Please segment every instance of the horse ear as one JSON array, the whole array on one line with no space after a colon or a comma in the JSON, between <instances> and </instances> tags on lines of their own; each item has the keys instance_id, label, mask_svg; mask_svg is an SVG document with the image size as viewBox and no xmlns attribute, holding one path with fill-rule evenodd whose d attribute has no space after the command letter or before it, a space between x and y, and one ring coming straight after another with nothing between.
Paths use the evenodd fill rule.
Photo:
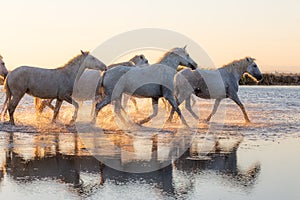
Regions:
<instances>
[{"instance_id":1,"label":"horse ear","mask_svg":"<svg viewBox=\"0 0 300 200\"><path fill-rule=\"evenodd\" d=\"M246 57L246 59L248 62L252 62L256 59L250 57Z\"/></svg>"},{"instance_id":2,"label":"horse ear","mask_svg":"<svg viewBox=\"0 0 300 200\"><path fill-rule=\"evenodd\" d=\"M83 55L88 55L90 53L87 51L80 50Z\"/></svg>"},{"instance_id":3,"label":"horse ear","mask_svg":"<svg viewBox=\"0 0 300 200\"><path fill-rule=\"evenodd\" d=\"M185 51L187 46L187 45L186 44L183 48Z\"/></svg>"}]
</instances>

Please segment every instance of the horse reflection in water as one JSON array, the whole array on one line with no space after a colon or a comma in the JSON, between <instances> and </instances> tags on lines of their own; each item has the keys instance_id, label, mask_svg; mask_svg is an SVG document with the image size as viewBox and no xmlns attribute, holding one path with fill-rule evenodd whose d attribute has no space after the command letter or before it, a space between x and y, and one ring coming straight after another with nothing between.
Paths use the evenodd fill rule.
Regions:
<instances>
[{"instance_id":1,"label":"horse reflection in water","mask_svg":"<svg viewBox=\"0 0 300 200\"><path fill-rule=\"evenodd\" d=\"M7 148L4 160L4 170L2 170L19 182L37 181L45 178L62 180L60 181L71 184L78 191L78 195L91 195L97 191L101 192L101 185L106 184L129 184L135 182L142 184L149 184L154 185L158 190L175 197L181 193L193 190L193 183L189 184L188 187L175 184L174 179L183 179L187 182L186 177L175 177L177 173L173 173L182 171L186 174L191 174L208 170L213 170L224 173L216 173L223 179L230 182L235 187L249 187L254 184L260 170L258 164L247 171L240 171L237 165L237 150L241 140L235 138L231 139L231 143L225 151L221 143L228 143L228 139L219 140L203 152L198 148L200 140L203 140L203 136L197 136L189 149L180 149L184 153L173 164L170 150L166 155L168 144L166 141L170 143L171 139L157 135L151 137L143 138L151 145L139 146L136 144L140 138L132 135L126 135L126 133L104 134L105 139L110 141L114 149L119 149L118 153L111 153L110 149L106 147L99 152L103 152L102 156L120 163L123 167L135 165L142 167L150 163L154 160L159 163L168 162L172 163L160 169L151 172L133 173L116 170L102 163L86 151L86 146L82 144L77 135L55 134L48 134L30 135L22 138L29 141L22 141L18 140L18 133L9 133L7 137ZM92 175L95 179L92 185L81 176L81 173L87 173ZM146 155L135 157L126 157L126 153L131 151L137 154L143 151ZM174 152L180 150L173 146ZM21 143L30 144L29 146L19 144ZM178 148L183 148L183 146L178 145ZM201 156L204 152L205 158Z\"/></svg>"}]
</instances>

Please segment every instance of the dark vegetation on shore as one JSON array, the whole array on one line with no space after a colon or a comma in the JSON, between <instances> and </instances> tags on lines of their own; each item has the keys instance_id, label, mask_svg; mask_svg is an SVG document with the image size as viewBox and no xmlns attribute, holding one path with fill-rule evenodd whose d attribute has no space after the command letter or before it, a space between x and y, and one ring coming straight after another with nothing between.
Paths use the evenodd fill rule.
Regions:
<instances>
[{"instance_id":1,"label":"dark vegetation on shore","mask_svg":"<svg viewBox=\"0 0 300 200\"><path fill-rule=\"evenodd\" d=\"M258 83L252 79L246 74L243 76L239 82L240 85L300 85L300 74L286 73L263 73L263 80Z\"/></svg>"}]
</instances>

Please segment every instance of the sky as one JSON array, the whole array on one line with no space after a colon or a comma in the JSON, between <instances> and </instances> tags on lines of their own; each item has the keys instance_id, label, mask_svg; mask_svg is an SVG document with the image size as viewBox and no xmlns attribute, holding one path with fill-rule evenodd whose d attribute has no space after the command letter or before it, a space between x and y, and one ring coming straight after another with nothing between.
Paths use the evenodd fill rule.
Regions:
<instances>
[{"instance_id":1,"label":"sky","mask_svg":"<svg viewBox=\"0 0 300 200\"><path fill-rule=\"evenodd\" d=\"M253 0L249 1L241 0L136 0L109 0L105 1L97 0L53 0L49 1L43 0L0 0L0 53L3 57L8 69L13 69L21 65L28 65L49 68L59 67L82 50L92 50L111 37L127 31L143 28L158 28L171 30L185 35L193 40L203 48L217 67L221 66L233 60L249 56L256 58L262 72L300 72L300 0Z\"/></svg>"}]
</instances>

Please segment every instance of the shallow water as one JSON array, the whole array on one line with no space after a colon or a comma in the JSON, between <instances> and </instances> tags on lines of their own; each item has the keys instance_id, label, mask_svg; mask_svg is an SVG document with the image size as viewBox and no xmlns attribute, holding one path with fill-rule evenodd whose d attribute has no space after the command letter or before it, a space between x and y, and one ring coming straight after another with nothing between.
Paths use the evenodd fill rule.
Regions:
<instances>
[{"instance_id":1,"label":"shallow water","mask_svg":"<svg viewBox=\"0 0 300 200\"><path fill-rule=\"evenodd\" d=\"M300 87L250 87L241 87L239 94L242 101L245 105L252 123L245 126L241 112L235 104L229 100L223 100L219 113L226 112L225 118L213 118L211 124L222 124L212 133L207 125L200 123L195 133L195 127L191 130L167 128L162 130L158 125L149 123L144 126L149 128L139 133L133 131L115 130L112 118L99 122L101 127L106 127L102 134L76 133L76 128L63 125L69 120L72 113L72 107L65 104L58 123L54 125L50 124L51 110L45 113L42 122L36 121L31 97L26 96L17 111L17 127L0 124L0 199L34 199L38 198L51 199L192 199L299 199L300 158L298 154L300 147ZM205 118L210 111L213 101L198 100L196 106L201 106L200 112L200 118ZM139 166L143 173L129 173L131 169ZM158 116L164 119L164 109L162 105L162 113ZM118 171L112 168L117 166L124 171ZM135 119L141 116L130 114ZM96 158L92 156L91 152L97 154Z\"/></svg>"}]
</instances>

